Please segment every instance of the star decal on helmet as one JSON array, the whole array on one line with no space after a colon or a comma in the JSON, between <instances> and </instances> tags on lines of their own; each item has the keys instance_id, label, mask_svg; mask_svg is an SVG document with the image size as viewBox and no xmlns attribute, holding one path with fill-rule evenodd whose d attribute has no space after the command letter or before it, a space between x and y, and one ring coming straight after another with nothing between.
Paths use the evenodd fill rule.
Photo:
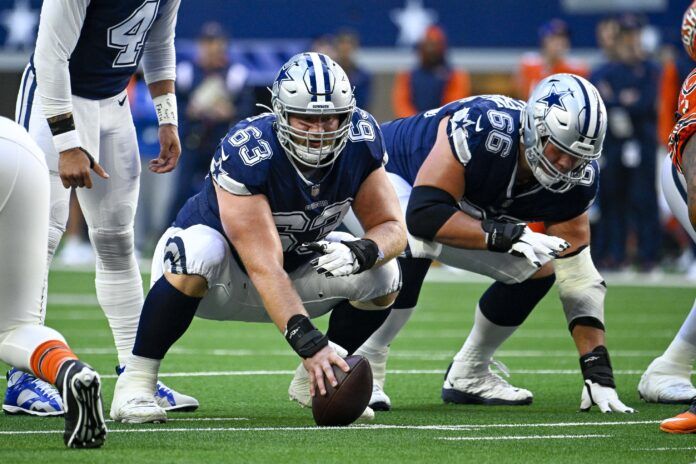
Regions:
<instances>
[{"instance_id":1,"label":"star decal on helmet","mask_svg":"<svg viewBox=\"0 0 696 464\"><path fill-rule=\"evenodd\" d=\"M552 84L550 89L549 94L539 99L538 102L544 103L548 109L555 107L559 108L565 111L567 110L562 100L564 96L568 95L572 95L572 91L570 89L563 91L559 92L556 88L555 84Z\"/></svg>"}]
</instances>

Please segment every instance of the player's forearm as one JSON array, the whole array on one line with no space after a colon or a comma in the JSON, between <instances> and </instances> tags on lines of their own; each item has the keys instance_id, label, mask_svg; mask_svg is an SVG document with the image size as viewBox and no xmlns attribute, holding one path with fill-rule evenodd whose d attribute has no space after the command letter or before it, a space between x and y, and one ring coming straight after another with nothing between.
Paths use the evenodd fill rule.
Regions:
<instances>
[{"instance_id":1,"label":"player's forearm","mask_svg":"<svg viewBox=\"0 0 696 464\"><path fill-rule=\"evenodd\" d=\"M396 257L404 251L407 243L405 226L400 220L390 220L377 225L366 231L364 238L370 239L374 241L384 256L381 262L385 262ZM378 261L378 266L381 261Z\"/></svg>"},{"instance_id":2,"label":"player's forearm","mask_svg":"<svg viewBox=\"0 0 696 464\"><path fill-rule=\"evenodd\" d=\"M247 268L248 274L261 297L265 308L270 317L281 332L285 330L288 320L294 315L298 314L307 315L301 300L294 287L291 280L282 267L267 267Z\"/></svg>"},{"instance_id":3,"label":"player's forearm","mask_svg":"<svg viewBox=\"0 0 696 464\"><path fill-rule=\"evenodd\" d=\"M180 0L172 0L166 4L160 16L152 27L147 41L144 46L142 63L145 81L148 84L166 80L175 80L176 76L176 58L174 42L175 34L175 28Z\"/></svg>"},{"instance_id":4,"label":"player's forearm","mask_svg":"<svg viewBox=\"0 0 696 464\"><path fill-rule=\"evenodd\" d=\"M154 100L157 97L162 96L168 94L175 94L175 80L162 80L148 84L149 93Z\"/></svg>"},{"instance_id":5,"label":"player's forearm","mask_svg":"<svg viewBox=\"0 0 696 464\"><path fill-rule=\"evenodd\" d=\"M696 137L692 136L686 145L683 151L681 164L682 172L685 178L687 187L687 199L689 218L693 227L696 228Z\"/></svg>"},{"instance_id":6,"label":"player's forearm","mask_svg":"<svg viewBox=\"0 0 696 464\"><path fill-rule=\"evenodd\" d=\"M434 241L453 247L465 249L487 249L486 240L486 235L481 226L481 221L470 216L464 212L458 211L438 230Z\"/></svg>"},{"instance_id":7,"label":"player's forearm","mask_svg":"<svg viewBox=\"0 0 696 464\"><path fill-rule=\"evenodd\" d=\"M85 0L76 0L71 2L44 2L41 12L41 16L33 62L36 72L37 88L43 112L46 118L72 114L72 101L69 65L69 59L78 41L89 1Z\"/></svg>"}]
</instances>

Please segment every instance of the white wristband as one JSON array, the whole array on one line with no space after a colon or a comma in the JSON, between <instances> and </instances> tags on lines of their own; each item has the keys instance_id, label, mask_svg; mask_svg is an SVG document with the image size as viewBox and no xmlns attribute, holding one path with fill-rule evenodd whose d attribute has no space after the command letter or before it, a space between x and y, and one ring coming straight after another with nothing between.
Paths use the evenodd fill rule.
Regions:
<instances>
[{"instance_id":1,"label":"white wristband","mask_svg":"<svg viewBox=\"0 0 696 464\"><path fill-rule=\"evenodd\" d=\"M156 112L159 125L170 124L178 127L177 104L176 97L173 93L169 93L154 98L153 101Z\"/></svg>"},{"instance_id":2,"label":"white wristband","mask_svg":"<svg viewBox=\"0 0 696 464\"><path fill-rule=\"evenodd\" d=\"M58 153L74 148L77 148L82 146L79 135L77 130L72 130L67 132L53 136L54 145Z\"/></svg>"}]
</instances>

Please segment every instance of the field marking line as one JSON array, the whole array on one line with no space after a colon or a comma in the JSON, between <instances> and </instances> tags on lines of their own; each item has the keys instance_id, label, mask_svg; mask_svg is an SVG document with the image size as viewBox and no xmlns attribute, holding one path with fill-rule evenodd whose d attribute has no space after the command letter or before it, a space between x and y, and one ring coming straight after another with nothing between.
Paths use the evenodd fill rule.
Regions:
<instances>
[{"instance_id":1,"label":"field marking line","mask_svg":"<svg viewBox=\"0 0 696 464\"><path fill-rule=\"evenodd\" d=\"M160 372L158 376L164 378L187 377L217 377L240 376L255 376L294 375L295 370L241 370L237 371L211 371L189 372ZM510 374L531 375L576 375L580 374L579 369L556 370L552 369L542 369L536 370L520 369L518 370L510 370ZM413 370L387 370L387 374L400 375L444 375L444 369L415 369ZM613 375L641 375L643 370L615 370ZM119 376L116 374L103 374L99 376L103 379L114 379ZM0 383L7 380L0 377Z\"/></svg>"},{"instance_id":2,"label":"field marking line","mask_svg":"<svg viewBox=\"0 0 696 464\"><path fill-rule=\"evenodd\" d=\"M589 434L585 435L544 435L522 436L495 436L473 437L436 437L435 440L452 441L486 441L509 440L535 440L542 439L540 440L553 439L577 439L600 438L604 438L613 437L613 435L599 434Z\"/></svg>"},{"instance_id":3,"label":"field marking line","mask_svg":"<svg viewBox=\"0 0 696 464\"><path fill-rule=\"evenodd\" d=\"M637 448L630 450L633 451L669 451L690 450L696 450L696 446L693 446L689 447L669 447L647 448Z\"/></svg>"},{"instance_id":4,"label":"field marking line","mask_svg":"<svg viewBox=\"0 0 696 464\"><path fill-rule=\"evenodd\" d=\"M400 425L378 424L360 424L342 427L325 427L307 426L285 427L195 427L187 428L183 427L169 428L165 426L144 428L109 429L109 433L155 433L178 432L259 432L312 431L344 431L381 430L421 430L444 431L473 431L491 428L510 428L576 426L615 426L656 424L660 421L619 421L615 422L578 422L556 423L512 424L480 424L458 425ZM0 435L20 435L43 434L62 433L62 430L34 430L0 431Z\"/></svg>"}]
</instances>

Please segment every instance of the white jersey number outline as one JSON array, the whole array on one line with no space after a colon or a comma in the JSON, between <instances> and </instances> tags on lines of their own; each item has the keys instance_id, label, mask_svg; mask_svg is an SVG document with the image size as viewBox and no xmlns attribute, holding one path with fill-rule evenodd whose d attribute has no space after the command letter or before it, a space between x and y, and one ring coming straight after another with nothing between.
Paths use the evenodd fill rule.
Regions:
<instances>
[{"instance_id":1,"label":"white jersey number outline","mask_svg":"<svg viewBox=\"0 0 696 464\"><path fill-rule=\"evenodd\" d=\"M113 26L108 29L107 38L107 47L120 49L112 65L113 68L130 67L135 66L138 62L139 57L145 43L145 38L147 33L154 22L159 6L159 0L146 0L143 4L138 7L129 17L118 24Z\"/></svg>"}]
</instances>

